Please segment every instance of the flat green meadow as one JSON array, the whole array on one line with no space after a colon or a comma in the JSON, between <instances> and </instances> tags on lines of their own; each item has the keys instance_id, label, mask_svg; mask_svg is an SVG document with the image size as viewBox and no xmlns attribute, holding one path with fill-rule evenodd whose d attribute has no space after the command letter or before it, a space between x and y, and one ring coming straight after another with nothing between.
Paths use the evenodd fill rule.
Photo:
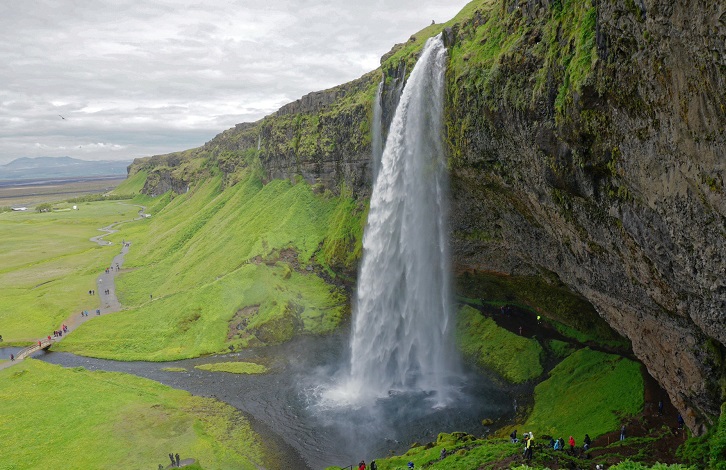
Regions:
<instances>
[{"instance_id":1,"label":"flat green meadow","mask_svg":"<svg viewBox=\"0 0 726 470\"><path fill-rule=\"evenodd\" d=\"M124 374L98 371L90 372L82 368L68 369L29 359L13 367L0 371L0 440L3 444L1 468L10 470L37 468L76 469L157 468L159 463L168 464L168 453L179 453L182 458L196 458L203 468L236 469L256 469L263 464L264 449L243 416L231 407L212 399L197 397L150 380Z\"/></svg>"},{"instance_id":2,"label":"flat green meadow","mask_svg":"<svg viewBox=\"0 0 726 470\"><path fill-rule=\"evenodd\" d=\"M85 309L96 309L99 305L99 296L89 297L88 291L95 288L95 278L111 261L120 249L120 245L100 246L88 239L103 234L98 229L116 222L133 219L139 208L126 203L114 201L77 204L79 209L45 213L25 212L0 212L0 330L6 343L31 342L57 329L68 316Z\"/></svg>"}]
</instances>

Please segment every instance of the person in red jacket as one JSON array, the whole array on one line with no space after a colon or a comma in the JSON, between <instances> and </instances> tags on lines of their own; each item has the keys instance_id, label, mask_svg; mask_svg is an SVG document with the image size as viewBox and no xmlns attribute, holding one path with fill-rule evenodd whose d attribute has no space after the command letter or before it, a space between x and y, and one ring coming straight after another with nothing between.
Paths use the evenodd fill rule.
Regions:
<instances>
[{"instance_id":1,"label":"person in red jacket","mask_svg":"<svg viewBox=\"0 0 726 470\"><path fill-rule=\"evenodd\" d=\"M573 436L570 436L569 439L568 443L569 443L571 450L571 452L574 456L574 452L575 446L576 444L574 439Z\"/></svg>"},{"instance_id":2,"label":"person in red jacket","mask_svg":"<svg viewBox=\"0 0 726 470\"><path fill-rule=\"evenodd\" d=\"M366 465L364 460L363 460L359 463L358 470L366 470Z\"/></svg>"}]
</instances>

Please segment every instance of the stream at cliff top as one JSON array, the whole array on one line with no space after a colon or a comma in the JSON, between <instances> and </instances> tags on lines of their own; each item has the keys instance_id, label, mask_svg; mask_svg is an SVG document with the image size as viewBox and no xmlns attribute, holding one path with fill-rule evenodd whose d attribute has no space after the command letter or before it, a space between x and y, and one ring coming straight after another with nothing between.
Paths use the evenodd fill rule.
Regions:
<instances>
[{"instance_id":1,"label":"stream at cliff top","mask_svg":"<svg viewBox=\"0 0 726 470\"><path fill-rule=\"evenodd\" d=\"M511 400L506 391L487 377L470 370L461 375L457 399L444 408L432 409L424 394L404 394L379 401L369 407L354 408L338 407L325 408L320 405L319 391L328 386L344 365L349 336L343 327L339 333L324 337L301 337L281 346L253 349L232 354L163 363L139 362L122 362L81 357L68 353L52 352L36 354L37 359L68 367L80 366L87 369L123 372L151 379L172 387L185 390L199 396L214 397L231 405L253 418L253 428L265 438L276 442L280 460L286 464L277 468L301 468L302 459L309 468L319 469L334 465L343 466L388 455L391 451L397 454L405 452L413 442L425 443L436 440L438 432L462 431L480 435L487 432L480 422L484 419L510 418L512 414ZM194 369L194 365L231 361L253 361L268 365L270 373L262 375L240 375ZM164 367L184 367L188 372L163 372Z\"/></svg>"}]
</instances>

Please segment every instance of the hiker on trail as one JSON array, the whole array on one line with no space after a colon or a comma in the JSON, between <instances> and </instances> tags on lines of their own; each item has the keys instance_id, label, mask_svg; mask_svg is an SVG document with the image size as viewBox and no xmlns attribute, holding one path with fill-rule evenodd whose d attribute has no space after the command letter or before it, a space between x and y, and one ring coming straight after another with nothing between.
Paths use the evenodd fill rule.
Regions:
<instances>
[{"instance_id":1,"label":"hiker on trail","mask_svg":"<svg viewBox=\"0 0 726 470\"><path fill-rule=\"evenodd\" d=\"M516 443L518 442L517 435L517 430L515 429L510 435L511 443Z\"/></svg>"},{"instance_id":2,"label":"hiker on trail","mask_svg":"<svg viewBox=\"0 0 726 470\"><path fill-rule=\"evenodd\" d=\"M440 460L443 460L445 458L447 453L446 448L442 448L442 449L440 453Z\"/></svg>"},{"instance_id":3,"label":"hiker on trail","mask_svg":"<svg viewBox=\"0 0 726 470\"><path fill-rule=\"evenodd\" d=\"M563 438L559 438L561 439L555 440L553 447L554 450L557 451L561 451L562 449L562 445L560 441Z\"/></svg>"},{"instance_id":4,"label":"hiker on trail","mask_svg":"<svg viewBox=\"0 0 726 470\"><path fill-rule=\"evenodd\" d=\"M171 466L173 467L175 466L175 462L174 455L172 453L168 454L168 455L171 461Z\"/></svg>"},{"instance_id":5,"label":"hiker on trail","mask_svg":"<svg viewBox=\"0 0 726 470\"><path fill-rule=\"evenodd\" d=\"M550 439L549 445L551 449L552 448L555 449L557 440L556 442L552 436Z\"/></svg>"},{"instance_id":6,"label":"hiker on trail","mask_svg":"<svg viewBox=\"0 0 726 470\"><path fill-rule=\"evenodd\" d=\"M414 469L414 463L411 461L409 461L407 465L409 469Z\"/></svg>"},{"instance_id":7,"label":"hiker on trail","mask_svg":"<svg viewBox=\"0 0 726 470\"><path fill-rule=\"evenodd\" d=\"M11 362L15 360L15 358L13 354L11 352L10 357Z\"/></svg>"},{"instance_id":8,"label":"hiker on trail","mask_svg":"<svg viewBox=\"0 0 726 470\"><path fill-rule=\"evenodd\" d=\"M101 311L100 313L100 309L97 309L96 312L97 315L100 315Z\"/></svg>"},{"instance_id":9,"label":"hiker on trail","mask_svg":"<svg viewBox=\"0 0 726 470\"><path fill-rule=\"evenodd\" d=\"M587 450L590 448L591 444L591 439L589 435L587 434L585 434L584 443L584 449Z\"/></svg>"},{"instance_id":10,"label":"hiker on trail","mask_svg":"<svg viewBox=\"0 0 726 470\"><path fill-rule=\"evenodd\" d=\"M572 435L571 437L570 435L568 443L569 444L572 455L574 455L575 444L576 444L574 439Z\"/></svg>"},{"instance_id":11,"label":"hiker on trail","mask_svg":"<svg viewBox=\"0 0 726 470\"><path fill-rule=\"evenodd\" d=\"M359 464L358 466L358 470L366 470L366 465L363 459Z\"/></svg>"},{"instance_id":12,"label":"hiker on trail","mask_svg":"<svg viewBox=\"0 0 726 470\"><path fill-rule=\"evenodd\" d=\"M180 467L180 457L178 453L176 453L175 456L176 462L176 466L179 467Z\"/></svg>"},{"instance_id":13,"label":"hiker on trail","mask_svg":"<svg viewBox=\"0 0 726 470\"><path fill-rule=\"evenodd\" d=\"M679 413L677 416L678 429L683 429L685 422L684 424L684 420L681 414Z\"/></svg>"},{"instance_id":14,"label":"hiker on trail","mask_svg":"<svg viewBox=\"0 0 726 470\"><path fill-rule=\"evenodd\" d=\"M624 423L621 428L620 437L620 441L621 441L625 440L626 436L626 427Z\"/></svg>"},{"instance_id":15,"label":"hiker on trail","mask_svg":"<svg viewBox=\"0 0 726 470\"><path fill-rule=\"evenodd\" d=\"M377 470L377 465L375 460L371 461L369 469L370 470Z\"/></svg>"}]
</instances>

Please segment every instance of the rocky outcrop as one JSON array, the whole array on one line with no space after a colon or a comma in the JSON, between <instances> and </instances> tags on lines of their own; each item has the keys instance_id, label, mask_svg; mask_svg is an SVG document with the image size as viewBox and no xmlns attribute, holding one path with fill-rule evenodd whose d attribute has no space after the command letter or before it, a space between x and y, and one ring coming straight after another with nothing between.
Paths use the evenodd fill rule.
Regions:
<instances>
[{"instance_id":1,"label":"rocky outcrop","mask_svg":"<svg viewBox=\"0 0 726 470\"><path fill-rule=\"evenodd\" d=\"M566 70L554 67L542 94L524 84L522 74L548 65L527 47L502 56L498 65L507 68L493 88L515 88L532 103L519 108L505 96L486 96L468 87L466 76L459 78L457 94L450 93L449 129L466 129L453 138L453 226L456 263L470 268L516 274L551 271L574 290L589 299L609 324L632 341L634 352L669 393L691 428L698 432L718 414L723 392L726 326L726 203L724 183L726 144L726 87L726 8L707 2L597 2L595 54L590 76L579 89L562 99L557 73L569 78ZM510 27L528 23L533 44L551 17L550 1L505 2L522 12ZM560 52L568 55L566 36L559 32ZM465 40L468 30L462 27L458 40ZM508 62L519 54L516 69ZM471 233L486 233L477 240Z\"/></svg>"}]
</instances>

